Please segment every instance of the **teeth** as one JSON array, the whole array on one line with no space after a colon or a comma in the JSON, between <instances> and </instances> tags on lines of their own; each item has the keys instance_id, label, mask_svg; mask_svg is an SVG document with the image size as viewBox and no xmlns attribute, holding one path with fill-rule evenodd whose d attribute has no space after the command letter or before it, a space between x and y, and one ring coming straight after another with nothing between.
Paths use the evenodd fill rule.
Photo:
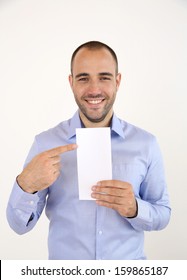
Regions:
<instances>
[{"instance_id":1,"label":"teeth","mask_svg":"<svg viewBox=\"0 0 187 280\"><path fill-rule=\"evenodd\" d=\"M88 103L93 104L97 104L102 102L102 100L88 100Z\"/></svg>"}]
</instances>

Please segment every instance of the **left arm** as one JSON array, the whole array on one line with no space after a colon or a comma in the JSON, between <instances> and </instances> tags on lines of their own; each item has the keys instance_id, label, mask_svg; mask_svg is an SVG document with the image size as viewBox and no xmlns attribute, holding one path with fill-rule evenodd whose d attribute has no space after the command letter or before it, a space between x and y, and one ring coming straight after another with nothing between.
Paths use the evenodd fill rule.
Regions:
<instances>
[{"instance_id":1,"label":"left arm","mask_svg":"<svg viewBox=\"0 0 187 280\"><path fill-rule=\"evenodd\" d=\"M166 185L162 158L160 150L156 140L154 137L151 147L150 157L146 175L139 188L139 194L134 195L133 187L130 183L116 180L110 180L102 181L92 188L92 197L96 199L96 203L101 206L104 206L116 210L119 214L125 218L127 218L132 227L137 230L144 230L148 231L155 230L160 230L166 227L169 222L171 213L169 202L169 198Z\"/></svg>"}]
</instances>

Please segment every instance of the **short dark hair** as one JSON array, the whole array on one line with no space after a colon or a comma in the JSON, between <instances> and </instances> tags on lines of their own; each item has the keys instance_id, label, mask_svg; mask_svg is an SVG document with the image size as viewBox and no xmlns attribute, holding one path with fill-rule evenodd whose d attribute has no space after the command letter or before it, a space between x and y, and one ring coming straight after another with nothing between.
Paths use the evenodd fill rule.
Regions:
<instances>
[{"instance_id":1,"label":"short dark hair","mask_svg":"<svg viewBox=\"0 0 187 280\"><path fill-rule=\"evenodd\" d=\"M87 42L79 46L73 53L71 59L71 73L72 75L73 62L76 55L80 49L85 48L89 49L90 50L97 50L103 48L107 49L111 54L115 61L116 65L116 75L118 72L118 61L117 56L113 49L104 43L97 41L91 41Z\"/></svg>"}]
</instances>

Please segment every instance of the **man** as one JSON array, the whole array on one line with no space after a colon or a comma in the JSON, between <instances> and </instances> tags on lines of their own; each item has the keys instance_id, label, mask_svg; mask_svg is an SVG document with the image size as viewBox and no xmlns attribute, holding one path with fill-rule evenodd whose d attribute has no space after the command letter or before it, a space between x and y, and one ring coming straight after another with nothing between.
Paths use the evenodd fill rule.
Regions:
<instances>
[{"instance_id":1,"label":"man","mask_svg":"<svg viewBox=\"0 0 187 280\"><path fill-rule=\"evenodd\" d=\"M168 195L165 180L161 154L155 137L149 133L117 118L113 111L113 106L120 83L121 76L118 72L118 63L116 55L110 47L100 42L92 41L84 44L77 48L72 56L71 65L71 73L69 80L75 99L79 109L71 119L63 122L51 129L36 136L34 143L26 160L25 167L15 182L9 201L7 209L7 217L10 225L17 233L22 234L28 232L34 227L46 205L46 214L50 221L48 242L49 250L49 259L145 259L144 246L144 231L160 230L166 227L170 218L170 209ZM96 199L91 201L81 201L78 197L77 167L76 156L76 128L85 127L107 127L111 127L112 158L113 180L99 181L92 188L92 197Z\"/></svg>"}]
</instances>

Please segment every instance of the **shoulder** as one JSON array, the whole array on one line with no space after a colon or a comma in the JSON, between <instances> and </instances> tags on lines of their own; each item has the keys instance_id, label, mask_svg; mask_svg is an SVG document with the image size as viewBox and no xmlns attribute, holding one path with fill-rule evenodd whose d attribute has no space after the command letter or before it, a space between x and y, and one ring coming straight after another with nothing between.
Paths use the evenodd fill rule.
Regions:
<instances>
[{"instance_id":1,"label":"shoulder","mask_svg":"<svg viewBox=\"0 0 187 280\"><path fill-rule=\"evenodd\" d=\"M63 131L65 134L66 129L68 129L70 121L70 118L69 120L65 120L61 122L55 126L48 129L36 135L37 138L48 137L52 135L61 135Z\"/></svg>"},{"instance_id":2,"label":"shoulder","mask_svg":"<svg viewBox=\"0 0 187 280\"><path fill-rule=\"evenodd\" d=\"M133 147L133 150L138 150L140 155L142 153L146 155L148 159L152 159L155 158L160 160L162 157L160 146L159 144L156 136L150 132L146 130L135 125L120 119L120 120L124 134L124 145L125 145L130 148L129 149Z\"/></svg>"},{"instance_id":3,"label":"shoulder","mask_svg":"<svg viewBox=\"0 0 187 280\"><path fill-rule=\"evenodd\" d=\"M58 124L55 126L36 135L35 138L35 142L37 143L39 151L41 152L58 146L65 145L67 144L68 140L68 134L70 122L71 118L67 120L63 121Z\"/></svg>"},{"instance_id":4,"label":"shoulder","mask_svg":"<svg viewBox=\"0 0 187 280\"><path fill-rule=\"evenodd\" d=\"M122 129L124 133L125 138L134 138L140 141L147 141L154 142L156 140L156 136L150 132L140 127L130 123L124 120L120 119L119 120L121 124L122 128Z\"/></svg>"}]
</instances>

